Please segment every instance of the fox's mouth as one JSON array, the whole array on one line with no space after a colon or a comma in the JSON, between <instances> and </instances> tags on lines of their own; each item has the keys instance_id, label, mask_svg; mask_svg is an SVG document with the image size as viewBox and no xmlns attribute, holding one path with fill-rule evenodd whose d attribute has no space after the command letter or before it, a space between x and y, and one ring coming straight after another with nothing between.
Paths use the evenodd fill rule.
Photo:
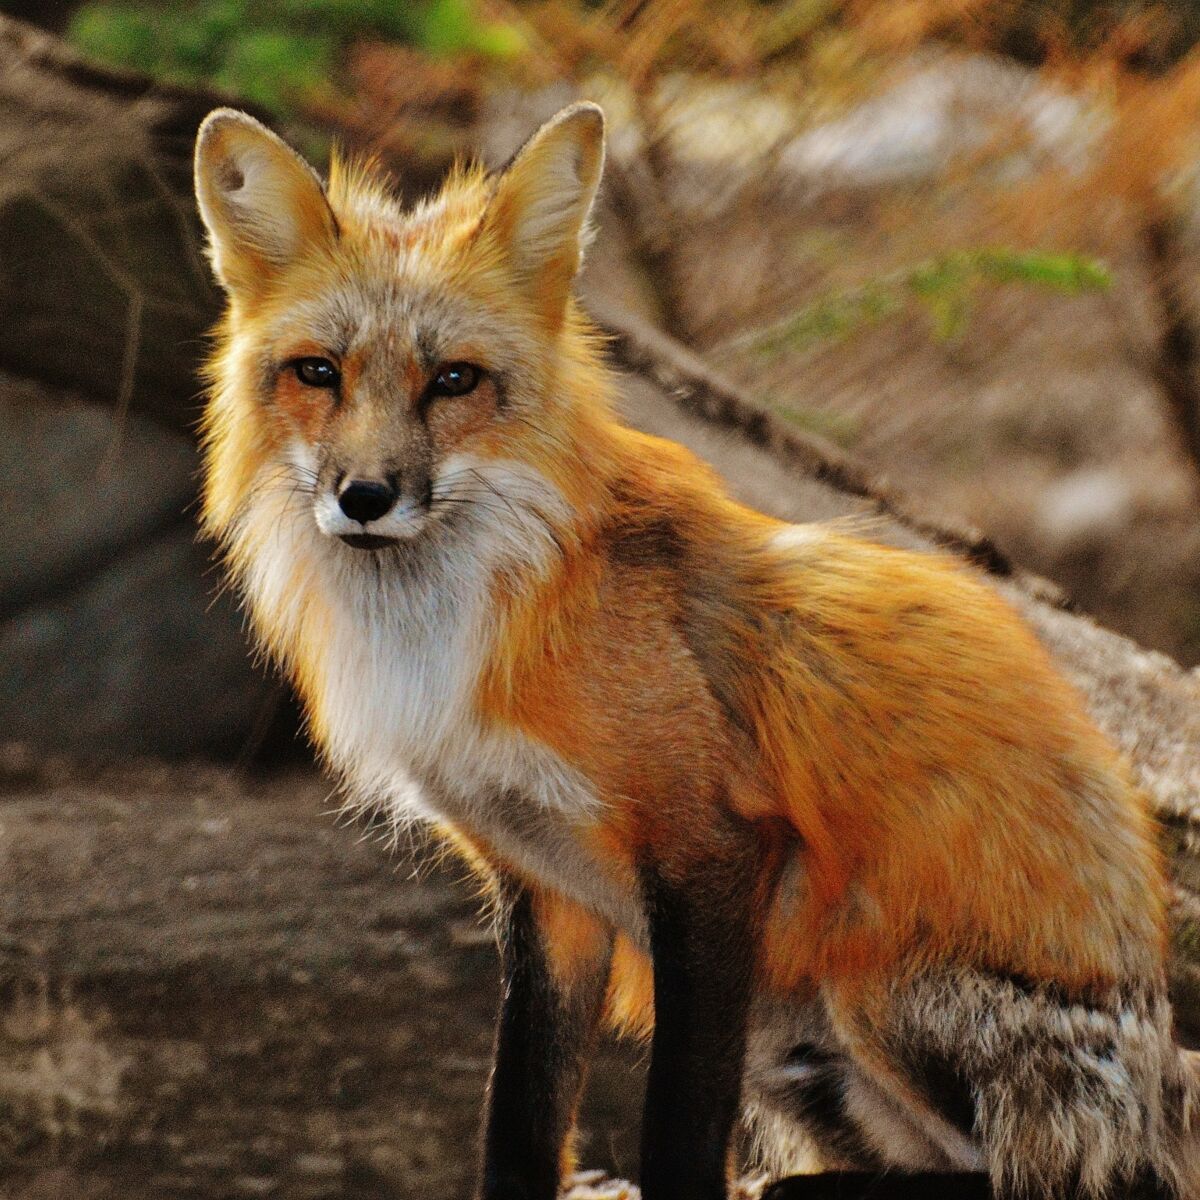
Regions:
<instances>
[{"instance_id":1,"label":"fox's mouth","mask_svg":"<svg viewBox=\"0 0 1200 1200\"><path fill-rule=\"evenodd\" d=\"M356 549L365 550L373 550L382 549L396 544L399 539L368 533L359 534L341 534L337 535L343 543Z\"/></svg>"}]
</instances>

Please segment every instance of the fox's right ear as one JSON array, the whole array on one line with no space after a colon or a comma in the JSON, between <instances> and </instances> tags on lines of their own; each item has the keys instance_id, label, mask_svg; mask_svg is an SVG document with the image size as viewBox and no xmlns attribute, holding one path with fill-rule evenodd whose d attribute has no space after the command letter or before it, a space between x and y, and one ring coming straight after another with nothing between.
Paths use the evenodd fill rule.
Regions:
<instances>
[{"instance_id":1,"label":"fox's right ear","mask_svg":"<svg viewBox=\"0 0 1200 1200\"><path fill-rule=\"evenodd\" d=\"M209 234L211 259L218 279L229 292L250 297L265 290L281 270L301 256L331 244L337 235L337 223L316 172L280 138L249 115L232 109L217 109L204 120L198 132L195 154L195 189L200 213Z\"/></svg>"}]
</instances>

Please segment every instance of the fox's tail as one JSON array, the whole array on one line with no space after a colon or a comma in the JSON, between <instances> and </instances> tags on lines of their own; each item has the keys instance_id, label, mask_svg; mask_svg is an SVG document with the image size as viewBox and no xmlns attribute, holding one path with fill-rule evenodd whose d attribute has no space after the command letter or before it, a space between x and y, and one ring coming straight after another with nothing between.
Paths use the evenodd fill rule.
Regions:
<instances>
[{"instance_id":1,"label":"fox's tail","mask_svg":"<svg viewBox=\"0 0 1200 1200\"><path fill-rule=\"evenodd\" d=\"M1179 1049L1180 1075L1178 1093L1173 1122L1177 1140L1176 1151L1176 1167L1180 1198L1184 1200L1200 1200L1200 1052L1186 1049Z\"/></svg>"}]
</instances>

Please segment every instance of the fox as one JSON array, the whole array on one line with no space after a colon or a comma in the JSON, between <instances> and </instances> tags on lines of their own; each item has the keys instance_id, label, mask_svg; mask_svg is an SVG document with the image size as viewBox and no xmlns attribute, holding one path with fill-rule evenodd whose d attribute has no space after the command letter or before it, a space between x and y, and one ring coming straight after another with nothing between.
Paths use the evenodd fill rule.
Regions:
<instances>
[{"instance_id":1,"label":"fox","mask_svg":"<svg viewBox=\"0 0 1200 1200\"><path fill-rule=\"evenodd\" d=\"M348 792L433 831L486 883L494 908L503 984L481 1132L478 1200L553 1200L575 1163L578 1107L591 1052L604 1025L650 1040L639 1171L644 1200L725 1200L746 1146L776 1181L771 1197L995 1197L1004 1200L1177 1200L1200 1195L1193 1068L1174 1040L1166 982L1166 882L1151 816L1128 768L1019 615L970 566L948 554L895 549L834 523L786 524L736 502L713 470L680 445L633 430L615 417L616 379L576 293L606 151L602 110L581 101L543 125L502 170L457 165L436 194L407 207L378 165L335 153L326 178L252 116L220 108L202 122L195 150L195 192L225 310L214 335L202 432L202 522L244 599L258 643L295 683L313 745Z\"/></svg>"}]
</instances>

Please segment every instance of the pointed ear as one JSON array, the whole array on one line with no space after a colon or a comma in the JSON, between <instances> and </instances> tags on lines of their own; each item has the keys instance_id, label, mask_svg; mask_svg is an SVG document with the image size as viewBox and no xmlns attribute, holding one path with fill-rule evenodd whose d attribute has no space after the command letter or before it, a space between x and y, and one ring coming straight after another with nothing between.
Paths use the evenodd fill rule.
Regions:
<instances>
[{"instance_id":1,"label":"pointed ear","mask_svg":"<svg viewBox=\"0 0 1200 1200\"><path fill-rule=\"evenodd\" d=\"M199 128L195 154L195 187L199 211L210 236L210 253L217 278L229 292L249 296L263 293L285 267L303 255L335 241L338 227L316 172L294 151L256 119L232 109L220 109L210 113Z\"/></svg>"},{"instance_id":2,"label":"pointed ear","mask_svg":"<svg viewBox=\"0 0 1200 1200\"><path fill-rule=\"evenodd\" d=\"M485 226L493 232L520 282L549 322L561 320L570 287L578 270L589 235L588 218L602 172L604 153L604 116L598 105L580 102L563 110L534 135L499 179L485 218Z\"/></svg>"}]
</instances>

